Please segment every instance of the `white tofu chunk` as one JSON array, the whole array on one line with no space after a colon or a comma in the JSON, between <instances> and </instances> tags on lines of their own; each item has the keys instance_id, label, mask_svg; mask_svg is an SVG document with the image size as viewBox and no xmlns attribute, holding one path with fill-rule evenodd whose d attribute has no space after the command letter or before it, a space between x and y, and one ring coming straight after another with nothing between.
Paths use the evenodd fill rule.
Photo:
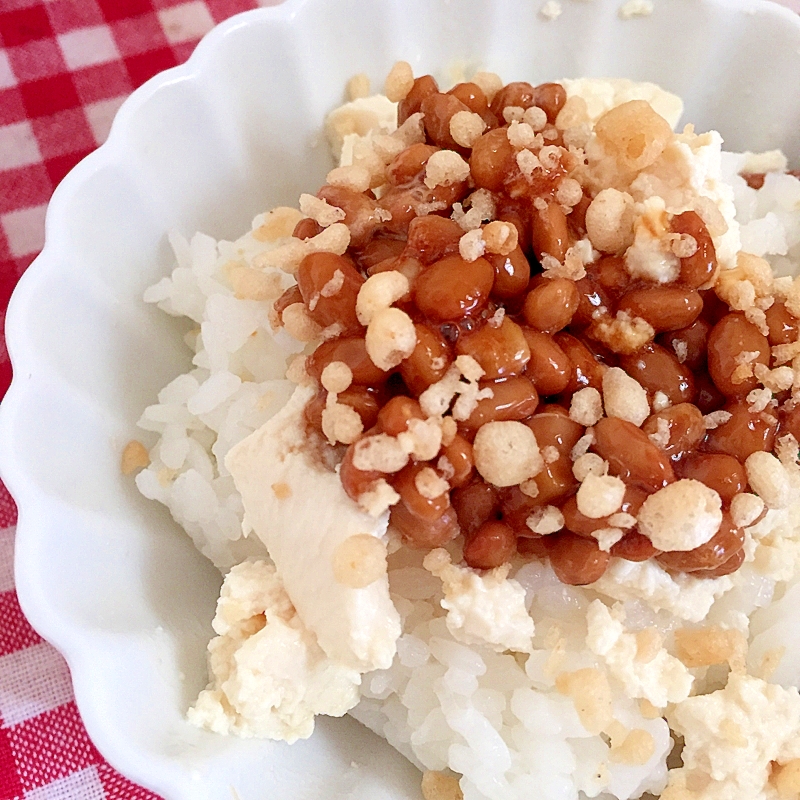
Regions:
<instances>
[{"instance_id":1,"label":"white tofu chunk","mask_svg":"<svg viewBox=\"0 0 800 800\"><path fill-rule=\"evenodd\" d=\"M275 416L230 451L225 461L245 504L245 522L267 546L287 593L305 626L314 633L322 650L334 661L362 672L390 667L401 629L399 616L389 596L388 580L385 573L364 588L354 588L337 582L334 576L333 561L337 547L351 536L368 534L379 538L385 535L389 514L375 519L363 512L345 493L338 475L323 464L308 443L302 410L314 393L313 388L298 387L285 407Z\"/></svg>"}]
</instances>

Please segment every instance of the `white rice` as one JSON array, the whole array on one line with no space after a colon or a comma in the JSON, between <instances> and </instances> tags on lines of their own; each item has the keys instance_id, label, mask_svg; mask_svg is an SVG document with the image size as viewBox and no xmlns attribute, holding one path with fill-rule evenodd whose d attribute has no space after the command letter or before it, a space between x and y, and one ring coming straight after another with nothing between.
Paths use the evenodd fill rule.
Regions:
<instances>
[{"instance_id":1,"label":"white rice","mask_svg":"<svg viewBox=\"0 0 800 800\"><path fill-rule=\"evenodd\" d=\"M671 649L675 629L715 625L740 632L749 641L748 670L757 676L767 655L777 664L769 680L789 688L797 683L800 660L800 628L795 609L800 596L800 506L771 514L748 533L746 564L734 575L713 581L673 580L657 567L620 561L591 589L563 585L545 562L519 563L511 574L526 590L526 604L537 626L529 657L458 642L447 626L440 581L422 568L422 553L400 547L390 558L390 586L404 625L393 667L364 676L361 703L351 712L422 769L457 773L465 800L570 800L587 797L631 799L645 793L660 794L667 782L667 758L674 747L668 722L641 702L658 689L630 674L644 671L634 664L621 665L589 646L593 601L618 610L628 634L654 627ZM257 537L242 537L242 504L223 462L228 449L262 425L288 398L294 386L284 378L288 359L303 347L269 325L268 303L236 299L226 270L284 242L261 242L250 232L233 244L198 234L189 242L176 235L171 239L178 264L171 275L149 289L145 297L168 313L191 318L198 327L186 339L194 354L192 370L169 383L142 415L139 426L160 435L149 464L135 479L143 495L165 504L202 552L223 572L248 557L268 557ZM766 257L780 274L796 273L800 261L800 179L770 173L760 191L750 189L738 175L747 157L729 154L724 158L728 181L734 187L744 249ZM608 736L587 731L572 699L554 688L557 673L594 669L609 683L613 716L627 730L645 731L652 739L652 754L643 765L615 760ZM692 668L696 694L725 686L727 667ZM665 717L672 722L673 707L667 706Z\"/></svg>"}]
</instances>

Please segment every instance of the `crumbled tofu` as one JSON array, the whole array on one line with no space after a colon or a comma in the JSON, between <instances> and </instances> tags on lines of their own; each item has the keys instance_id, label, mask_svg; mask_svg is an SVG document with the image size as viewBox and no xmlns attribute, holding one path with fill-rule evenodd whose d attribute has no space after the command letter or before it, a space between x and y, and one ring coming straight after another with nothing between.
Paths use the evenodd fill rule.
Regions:
<instances>
[{"instance_id":1,"label":"crumbled tofu","mask_svg":"<svg viewBox=\"0 0 800 800\"><path fill-rule=\"evenodd\" d=\"M503 255L508 255L514 251L518 245L518 231L515 225L502 221L492 221L487 224L483 230L483 238L486 244L486 249L488 253Z\"/></svg>"},{"instance_id":2,"label":"crumbled tofu","mask_svg":"<svg viewBox=\"0 0 800 800\"><path fill-rule=\"evenodd\" d=\"M647 497L638 513L639 528L641 533L648 537L656 548L663 551L688 551L700 546L710 540L718 530L722 522L721 500L719 494L699 481L691 479L682 479L663 488Z\"/></svg>"},{"instance_id":3,"label":"crumbled tofu","mask_svg":"<svg viewBox=\"0 0 800 800\"><path fill-rule=\"evenodd\" d=\"M610 552L611 548L620 541L624 534L622 529L615 527L605 527L594 530L591 535L598 543L599 549L604 552Z\"/></svg>"},{"instance_id":4,"label":"crumbled tofu","mask_svg":"<svg viewBox=\"0 0 800 800\"><path fill-rule=\"evenodd\" d=\"M313 731L315 714L341 716L358 703L361 673L332 659L320 647L314 634L303 624L273 566L260 560L235 565L225 578L213 623L216 636L209 644L210 683L186 714L190 722L218 733L291 741L310 737Z\"/></svg>"},{"instance_id":5,"label":"crumbled tofu","mask_svg":"<svg viewBox=\"0 0 800 800\"><path fill-rule=\"evenodd\" d=\"M498 652L513 650L517 652L530 652L535 625L525 606L525 590L516 580L508 578L508 566L489 571L482 575L470 568L453 565L446 550L438 549L428 554L423 562L426 569L443 581L444 598L440 603L447 612L446 623L448 629L455 639L466 644L487 645Z\"/></svg>"},{"instance_id":6,"label":"crumbled tofu","mask_svg":"<svg viewBox=\"0 0 800 800\"><path fill-rule=\"evenodd\" d=\"M639 317L631 317L625 310L619 310L615 317L603 316L596 320L592 326L592 333L595 338L617 353L624 354L631 354L635 352L654 338L655 332L652 326L645 320Z\"/></svg>"},{"instance_id":7,"label":"crumbled tofu","mask_svg":"<svg viewBox=\"0 0 800 800\"><path fill-rule=\"evenodd\" d=\"M440 476L431 467L425 467L416 474L415 479L415 487L422 497L432 500L442 496L449 491L450 487L447 481Z\"/></svg>"},{"instance_id":8,"label":"crumbled tofu","mask_svg":"<svg viewBox=\"0 0 800 800\"><path fill-rule=\"evenodd\" d=\"M713 579L703 579L684 573L670 575L656 561L632 562L621 559L613 559L606 573L591 587L600 594L618 601L641 600L655 611L665 610L679 618L691 622L699 622L705 618L714 601L732 588L733 582L730 576Z\"/></svg>"},{"instance_id":9,"label":"crumbled tofu","mask_svg":"<svg viewBox=\"0 0 800 800\"><path fill-rule=\"evenodd\" d=\"M692 784L704 786L702 800L733 800L771 797L769 780L772 762L786 763L800 757L800 696L796 688L786 689L750 676L731 674L724 689L688 699L671 710L668 716L671 727L685 739L682 753L683 769L671 771L669 787Z\"/></svg>"},{"instance_id":10,"label":"crumbled tofu","mask_svg":"<svg viewBox=\"0 0 800 800\"><path fill-rule=\"evenodd\" d=\"M635 633L626 632L621 620L600 600L594 600L589 607L587 615L588 632L586 642L590 650L601 658L613 676L623 684L627 696L634 698L644 698L657 707L663 707L670 703L680 703L688 697L693 684L693 678L686 666L660 646L654 654L648 653L648 658L641 658L639 639Z\"/></svg>"},{"instance_id":11,"label":"crumbled tofu","mask_svg":"<svg viewBox=\"0 0 800 800\"><path fill-rule=\"evenodd\" d=\"M289 335L301 342L310 342L319 338L322 330L319 324L312 319L303 303L300 302L291 304L284 309L281 318L284 327Z\"/></svg>"},{"instance_id":12,"label":"crumbled tofu","mask_svg":"<svg viewBox=\"0 0 800 800\"><path fill-rule=\"evenodd\" d=\"M397 111L396 104L383 95L372 95L355 99L332 111L325 120L325 132L333 153L342 165L349 165L353 160L348 160L345 146L349 138L349 154L351 159L355 140L366 137L374 132L390 133L396 129Z\"/></svg>"},{"instance_id":13,"label":"crumbled tofu","mask_svg":"<svg viewBox=\"0 0 800 800\"><path fill-rule=\"evenodd\" d=\"M483 230L479 227L468 231L459 239L459 253L464 260L468 262L472 262L483 256L486 250L486 243L483 237Z\"/></svg>"},{"instance_id":14,"label":"crumbled tofu","mask_svg":"<svg viewBox=\"0 0 800 800\"><path fill-rule=\"evenodd\" d=\"M335 580L333 567L334 553L341 542L356 534L367 534L380 538L385 534L388 514L375 519L362 511L345 493L338 475L316 462L308 447L303 409L316 391L311 387L298 387L285 407L265 424L230 450L224 461L244 502L246 522L267 547L289 597L305 627L316 636L320 647L331 659L348 668L364 671L389 667L394 656L396 641L400 633L399 617L389 597L388 582L385 576L364 588L347 587ZM262 488L284 482L292 491L291 497L274 503Z\"/></svg>"}]
</instances>

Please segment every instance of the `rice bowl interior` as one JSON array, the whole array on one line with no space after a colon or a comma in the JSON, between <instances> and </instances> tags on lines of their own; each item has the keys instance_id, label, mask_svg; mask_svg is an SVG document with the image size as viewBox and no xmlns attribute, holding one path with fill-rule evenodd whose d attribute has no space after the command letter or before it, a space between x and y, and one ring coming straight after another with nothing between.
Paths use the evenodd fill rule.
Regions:
<instances>
[{"instance_id":1,"label":"rice bowl interior","mask_svg":"<svg viewBox=\"0 0 800 800\"><path fill-rule=\"evenodd\" d=\"M278 202L290 202L304 189L317 184L328 167L321 146L308 176L289 182L289 170L282 176L270 175L266 155L260 155L261 177L281 186L280 196L267 197L255 187L257 182L225 179L227 167L205 178L188 172L166 187L158 178L170 156L157 165L142 159L142 148L152 135L151 121L142 127L131 122L131 110L120 121L110 146L60 190L60 198L72 200L73 241L64 243L62 258L73 258L75 243L96 241L92 216L109 221L109 232L78 278L47 272L41 266L30 274L12 312L12 319L22 320L25 295L36 298L36 311L64 321L61 331L80 308L86 338L63 344L49 333L53 326L40 326L34 351L19 332L9 337L17 371L27 363L40 397L67 383L76 387L65 392L74 430L94 446L83 449L84 455L69 446L70 435L41 404L35 404L19 380L4 407L4 471L21 507L20 552L22 601L37 627L68 654L75 678L77 695L92 734L111 759L129 774L171 796L180 797L186 789L174 788L177 775L203 775L225 760L229 766L224 775L245 798L248 782L243 777L250 759L260 759L259 749L248 743L222 741L187 729L179 717L204 682L201 666L193 666L204 648L214 601L215 578L183 541L169 532L152 535L167 524L136 500L120 479L97 477L102 491L87 491L73 485L56 452L71 452L72 475L76 469L90 476L114 475L119 447L130 434L132 422L160 386L184 368L172 329L136 307L143 288L165 273L168 261L162 237L164 229L177 227L186 235L199 228L220 236L232 236L257 212ZM116 167L117 148L133 146L132 161L140 171L122 167L123 183L140 196L156 193L160 200L134 220L120 225L114 214L131 211L126 201L102 214L108 198L97 198L97 188ZM410 778L408 793L413 792L414 778L389 759L390 768L365 767L339 778L343 791L365 792L364 796L377 796L392 779ZM325 763L335 773L338 762L332 739L321 745L310 742L300 750L281 748L281 758L301 770L320 757L319 787L325 782ZM603 63L593 70L578 62L537 69L540 79L566 74L625 72L632 76L653 78L680 92L681 83L628 64L613 70ZM170 105L199 119L217 117L192 98L187 107L176 104L174 96L162 106L154 88L140 96L137 112L141 120L167 113ZM758 149L781 144L796 159L797 143L756 125L751 138L729 126L734 148ZM127 725L105 720L101 707L119 708L119 686L115 680L99 679L91 663L107 665L107 673L124 674L131 703L123 703ZM65 509L64 524L79 534L69 542L70 556L27 530L54 530L47 522ZM324 112L335 105L340 85L356 70L342 64L335 87L316 96L313 119L296 129L315 130ZM197 182L215 190L190 194L215 198L183 217L178 211L182 189ZM60 432L45 442L19 417L25 396L30 409ZM272 17L265 15L228 26L228 40L240 35L237 53L248 52L241 44ZM754 18L768 27L774 23L776 41L797 34L795 22L764 10ZM98 353L94 334L111 317L121 325L119 338ZM137 712L134 698L155 697L155 704L169 709L166 728L152 713ZM65 572L79 577L78 583L44 580L46 570L66 560L75 567ZM577 3L553 24L526 20L554 38L578 8ZM55 586L63 617L53 617L42 586ZM49 224L51 260L59 234L59 213L54 205ZM482 61L505 75L524 75L523 65L507 67L486 56ZM782 102L772 113L760 108L765 118L791 121L791 107ZM102 588L96 584L95 556L100 542L105 568ZM117 251L131 252L109 273L106 247ZM193 741L194 752L175 756L169 741ZM610 8L595 10L615 30L625 31ZM289 131L294 120L285 119L278 148L292 149ZM137 669L126 671L119 666L134 653L140 654ZM73 301L68 307L54 299L53 285ZM116 318L108 309L121 299L125 313ZM652 21L636 20L625 24L666 24L657 12ZM375 81L389 64L376 56ZM727 14L712 4L702 6L703 14ZM208 797L224 796L200 778ZM120 650L109 649L106 631L112 631ZM361 746L356 740L345 764L356 758ZM184 566L163 572L158 561ZM143 238L151 248L146 252L132 243ZM110 596L107 586L117 584L125 590ZM129 734L119 735L126 726L138 744L131 749ZM96 354L94 358L73 359L76 352ZM158 667L159 661L179 665L175 670ZM197 620L187 635L185 617ZM87 397L93 397L92 413L85 412ZM236 205L218 201L223 195L242 204ZM406 49L397 44L393 56L405 55ZM175 677L180 670L188 676L184 685ZM236 59L225 49L228 69ZM299 14L311 14L311 5L301 6ZM99 408L104 428L95 428ZM181 82L160 90L174 93ZM16 414L15 435L7 433ZM227 130L216 137L216 142L226 141ZM144 565L131 575L129 564ZM211 95L220 98L214 80ZM688 111L687 118L705 122ZM216 217L220 207L228 218ZM108 374L125 377L108 381ZM157 191L147 184L155 178ZM199 144L194 157L204 152ZM49 498L43 501L40 486Z\"/></svg>"}]
</instances>

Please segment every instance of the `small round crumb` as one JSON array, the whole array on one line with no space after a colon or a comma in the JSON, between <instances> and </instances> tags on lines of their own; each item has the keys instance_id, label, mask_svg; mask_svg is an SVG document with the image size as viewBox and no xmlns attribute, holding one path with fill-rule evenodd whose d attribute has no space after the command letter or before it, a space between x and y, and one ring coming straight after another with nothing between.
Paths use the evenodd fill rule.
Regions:
<instances>
[{"instance_id":1,"label":"small round crumb","mask_svg":"<svg viewBox=\"0 0 800 800\"><path fill-rule=\"evenodd\" d=\"M777 457L768 452L758 451L749 456L745 462L745 468L749 484L753 490L764 502L768 508L784 508L788 505L791 498L791 487L788 473Z\"/></svg>"},{"instance_id":2,"label":"small round crumb","mask_svg":"<svg viewBox=\"0 0 800 800\"><path fill-rule=\"evenodd\" d=\"M630 422L638 427L650 416L650 406L646 391L637 380L618 367L611 367L604 372L602 380L603 400L606 416L611 417L616 417Z\"/></svg>"},{"instance_id":3,"label":"small round crumb","mask_svg":"<svg viewBox=\"0 0 800 800\"><path fill-rule=\"evenodd\" d=\"M350 101L366 97L370 94L371 85L369 77L364 73L360 73L351 77L347 83L346 88L348 98Z\"/></svg>"},{"instance_id":4,"label":"small round crumb","mask_svg":"<svg viewBox=\"0 0 800 800\"><path fill-rule=\"evenodd\" d=\"M494 221L488 223L483 229L483 237L486 247L486 251L493 254L508 255L515 250L518 244L518 231L515 225L511 223L502 221Z\"/></svg>"},{"instance_id":5,"label":"small round crumb","mask_svg":"<svg viewBox=\"0 0 800 800\"><path fill-rule=\"evenodd\" d=\"M391 307L381 309L375 313L368 325L365 338L366 350L373 363L381 369L390 370L398 365L413 352L417 339L413 321L404 311Z\"/></svg>"},{"instance_id":6,"label":"small round crumb","mask_svg":"<svg viewBox=\"0 0 800 800\"><path fill-rule=\"evenodd\" d=\"M372 176L370 172L366 167L356 164L352 165L335 168L328 173L326 177L327 184L334 186L350 189L361 194L371 188Z\"/></svg>"},{"instance_id":7,"label":"small round crumb","mask_svg":"<svg viewBox=\"0 0 800 800\"><path fill-rule=\"evenodd\" d=\"M625 484L620 478L608 475L597 475L593 473L589 473L579 487L576 497L578 509L581 514L592 519L598 519L612 515L621 508L626 488Z\"/></svg>"},{"instance_id":8,"label":"small round crumb","mask_svg":"<svg viewBox=\"0 0 800 800\"><path fill-rule=\"evenodd\" d=\"M584 426L589 427L597 423L603 415L602 399L599 391L593 387L586 387L576 392L572 398L569 413L570 419Z\"/></svg>"},{"instance_id":9,"label":"small round crumb","mask_svg":"<svg viewBox=\"0 0 800 800\"><path fill-rule=\"evenodd\" d=\"M407 96L414 83L414 78L411 66L407 61L397 61L392 68L387 76L385 84L385 94L388 99L393 102L399 102Z\"/></svg>"},{"instance_id":10,"label":"small round crumb","mask_svg":"<svg viewBox=\"0 0 800 800\"><path fill-rule=\"evenodd\" d=\"M363 432L363 422L357 411L349 405L334 402L323 409L321 421L322 432L331 444L339 442L343 444L351 444L357 440Z\"/></svg>"},{"instance_id":11,"label":"small round crumb","mask_svg":"<svg viewBox=\"0 0 800 800\"><path fill-rule=\"evenodd\" d=\"M359 322L363 325L369 325L375 314L382 310L386 309L409 292L409 282L407 277L395 269L374 274L367 279L358 292L356 304L356 312Z\"/></svg>"},{"instance_id":12,"label":"small round crumb","mask_svg":"<svg viewBox=\"0 0 800 800\"><path fill-rule=\"evenodd\" d=\"M457 777L440 772L431 770L427 770L423 774L422 778L421 789L424 800L463 800L463 795Z\"/></svg>"},{"instance_id":13,"label":"small round crumb","mask_svg":"<svg viewBox=\"0 0 800 800\"><path fill-rule=\"evenodd\" d=\"M503 82L499 75L493 72L479 71L472 76L471 81L480 87L486 96L487 100L491 102L495 95L503 86Z\"/></svg>"},{"instance_id":14,"label":"small round crumb","mask_svg":"<svg viewBox=\"0 0 800 800\"><path fill-rule=\"evenodd\" d=\"M321 332L321 328L308 314L306 306L301 302L291 304L284 309L281 318L285 329L291 336L301 342L309 342L318 338Z\"/></svg>"},{"instance_id":15,"label":"small round crumb","mask_svg":"<svg viewBox=\"0 0 800 800\"><path fill-rule=\"evenodd\" d=\"M321 226L325 228L337 222L341 222L345 217L344 209L328 204L325 200L309 194L305 193L300 195L299 202L301 212L306 216L314 220Z\"/></svg>"},{"instance_id":16,"label":"small round crumb","mask_svg":"<svg viewBox=\"0 0 800 800\"><path fill-rule=\"evenodd\" d=\"M541 535L546 535L557 532L563 528L565 523L563 514L559 508L551 505L536 508L526 519L526 526L534 533Z\"/></svg>"},{"instance_id":17,"label":"small round crumb","mask_svg":"<svg viewBox=\"0 0 800 800\"><path fill-rule=\"evenodd\" d=\"M387 570L386 553L386 546L382 540L369 534L355 534L343 540L334 550L332 563L334 578L336 582L347 587L359 589L368 586L385 575Z\"/></svg>"},{"instance_id":18,"label":"small round crumb","mask_svg":"<svg viewBox=\"0 0 800 800\"><path fill-rule=\"evenodd\" d=\"M424 182L427 187L432 189L441 186L451 185L466 180L470 173L470 166L457 152L450 150L440 150L432 153L425 166L425 173Z\"/></svg>"},{"instance_id":19,"label":"small round crumb","mask_svg":"<svg viewBox=\"0 0 800 800\"><path fill-rule=\"evenodd\" d=\"M365 436L356 443L353 454L353 466L357 469L364 471L375 471L388 474L399 472L408 462L408 454L395 437L382 433Z\"/></svg>"},{"instance_id":20,"label":"small round crumb","mask_svg":"<svg viewBox=\"0 0 800 800\"><path fill-rule=\"evenodd\" d=\"M603 252L614 253L622 251L633 243L633 226L635 213L633 196L613 188L607 188L598 193L586 211L586 230L594 248Z\"/></svg>"},{"instance_id":21,"label":"small round crumb","mask_svg":"<svg viewBox=\"0 0 800 800\"><path fill-rule=\"evenodd\" d=\"M758 496L754 494L743 492L735 495L732 499L730 505L730 512L732 520L737 527L746 527L754 523L762 513L765 507L764 501Z\"/></svg>"},{"instance_id":22,"label":"small round crumb","mask_svg":"<svg viewBox=\"0 0 800 800\"><path fill-rule=\"evenodd\" d=\"M523 121L530 126L535 133L543 131L547 124L547 116L545 111L541 108L537 106L532 106L524 110L523 117Z\"/></svg>"},{"instance_id":23,"label":"small round crumb","mask_svg":"<svg viewBox=\"0 0 800 800\"><path fill-rule=\"evenodd\" d=\"M718 493L696 480L690 479L681 479L648 496L638 513L639 531L650 539L654 547L663 551L688 551L708 542L716 533L722 522L721 498Z\"/></svg>"},{"instance_id":24,"label":"small round crumb","mask_svg":"<svg viewBox=\"0 0 800 800\"><path fill-rule=\"evenodd\" d=\"M563 206L572 208L580 202L583 196L583 190L580 183L576 180L572 178L564 178L559 184L556 193L556 201Z\"/></svg>"},{"instance_id":25,"label":"small round crumb","mask_svg":"<svg viewBox=\"0 0 800 800\"><path fill-rule=\"evenodd\" d=\"M348 365L341 361L333 361L326 365L322 371L320 381L323 387L329 392L334 394L338 394L345 391L351 384L353 379L353 375L352 371Z\"/></svg>"},{"instance_id":26,"label":"small round crumb","mask_svg":"<svg viewBox=\"0 0 800 800\"><path fill-rule=\"evenodd\" d=\"M144 468L148 466L150 462L149 453L143 444L137 440L132 440L128 442L123 450L121 458L121 470L124 475L129 475L138 469Z\"/></svg>"},{"instance_id":27,"label":"small round crumb","mask_svg":"<svg viewBox=\"0 0 800 800\"><path fill-rule=\"evenodd\" d=\"M483 228L477 228L468 231L462 235L459 241L459 253L464 260L468 262L473 262L483 255L486 251L486 243L483 237Z\"/></svg>"},{"instance_id":28,"label":"small round crumb","mask_svg":"<svg viewBox=\"0 0 800 800\"><path fill-rule=\"evenodd\" d=\"M607 474L609 467L607 462L598 455L594 453L585 453L577 458L573 465L573 475L579 482L583 482L590 474L601 476Z\"/></svg>"},{"instance_id":29,"label":"small round crumb","mask_svg":"<svg viewBox=\"0 0 800 800\"><path fill-rule=\"evenodd\" d=\"M487 423L479 428L474 441L474 456L476 469L484 479L498 487L512 486L528 480L540 472L544 465L539 448L532 430L522 423L514 421L497 421Z\"/></svg>"},{"instance_id":30,"label":"small round crumb","mask_svg":"<svg viewBox=\"0 0 800 800\"><path fill-rule=\"evenodd\" d=\"M450 489L449 483L439 475L431 467L425 467L416 474L414 482L415 487L422 497L432 500L442 496L446 492Z\"/></svg>"},{"instance_id":31,"label":"small round crumb","mask_svg":"<svg viewBox=\"0 0 800 800\"><path fill-rule=\"evenodd\" d=\"M523 118L525 109L520 106L513 106L509 105L504 108L502 114L505 122L510 124L514 122L520 122Z\"/></svg>"},{"instance_id":32,"label":"small round crumb","mask_svg":"<svg viewBox=\"0 0 800 800\"><path fill-rule=\"evenodd\" d=\"M464 147L471 148L475 142L481 135L485 129L486 125L480 115L476 113L468 111L458 111L450 118L450 133L456 143Z\"/></svg>"}]
</instances>

